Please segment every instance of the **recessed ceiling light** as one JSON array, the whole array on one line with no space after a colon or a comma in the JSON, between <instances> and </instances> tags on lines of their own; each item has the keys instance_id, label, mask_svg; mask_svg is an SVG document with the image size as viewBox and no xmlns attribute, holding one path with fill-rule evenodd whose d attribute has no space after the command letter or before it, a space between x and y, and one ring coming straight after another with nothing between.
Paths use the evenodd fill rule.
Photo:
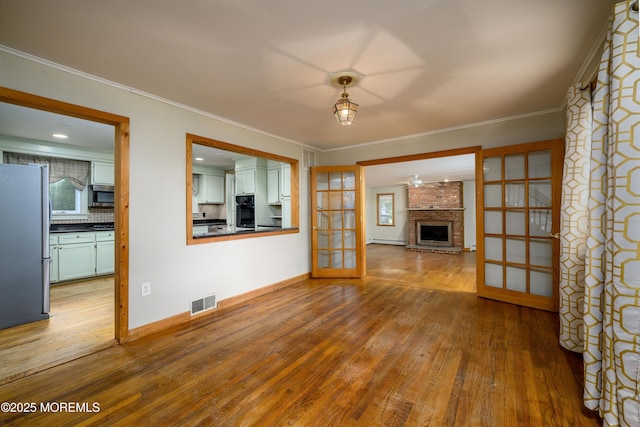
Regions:
<instances>
[{"instance_id":1,"label":"recessed ceiling light","mask_svg":"<svg viewBox=\"0 0 640 427\"><path fill-rule=\"evenodd\" d=\"M195 160L198 161L203 161L204 159L200 157L196 157Z\"/></svg>"},{"instance_id":2,"label":"recessed ceiling light","mask_svg":"<svg viewBox=\"0 0 640 427\"><path fill-rule=\"evenodd\" d=\"M62 139L67 139L68 137L67 135L58 133L54 133L52 136L55 138Z\"/></svg>"}]
</instances>

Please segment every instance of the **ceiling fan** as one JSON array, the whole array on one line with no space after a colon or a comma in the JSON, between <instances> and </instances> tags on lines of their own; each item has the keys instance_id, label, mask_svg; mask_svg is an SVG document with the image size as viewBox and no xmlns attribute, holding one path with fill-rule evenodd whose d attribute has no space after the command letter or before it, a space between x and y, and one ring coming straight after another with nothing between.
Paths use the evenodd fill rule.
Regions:
<instances>
[{"instance_id":1,"label":"ceiling fan","mask_svg":"<svg viewBox=\"0 0 640 427\"><path fill-rule=\"evenodd\" d=\"M435 182L423 182L423 180L419 179L419 175L413 175L409 180L406 185L412 187L418 188L419 187L434 187L438 184Z\"/></svg>"}]
</instances>

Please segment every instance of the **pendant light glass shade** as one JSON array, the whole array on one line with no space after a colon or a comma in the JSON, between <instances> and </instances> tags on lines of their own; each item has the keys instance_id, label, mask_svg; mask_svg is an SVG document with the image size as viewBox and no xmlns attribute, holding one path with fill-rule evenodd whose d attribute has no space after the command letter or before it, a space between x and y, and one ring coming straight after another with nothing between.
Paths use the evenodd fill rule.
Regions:
<instances>
[{"instance_id":1,"label":"pendant light glass shade","mask_svg":"<svg viewBox=\"0 0 640 427\"><path fill-rule=\"evenodd\" d=\"M334 105L332 110L337 120L340 125L350 125L352 124L358 109L359 105L349 100L348 95L345 89L340 99Z\"/></svg>"}]
</instances>

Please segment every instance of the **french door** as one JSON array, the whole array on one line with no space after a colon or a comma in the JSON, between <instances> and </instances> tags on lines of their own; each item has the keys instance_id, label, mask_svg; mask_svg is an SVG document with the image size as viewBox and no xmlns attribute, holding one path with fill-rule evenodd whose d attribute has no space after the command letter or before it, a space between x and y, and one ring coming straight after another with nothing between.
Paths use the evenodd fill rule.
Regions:
<instances>
[{"instance_id":1,"label":"french door","mask_svg":"<svg viewBox=\"0 0 640 427\"><path fill-rule=\"evenodd\" d=\"M477 284L479 296L550 311L557 311L559 272L559 242L557 238L559 229L561 186L564 147L563 140L551 140L526 144L482 150L477 155L476 175L477 195Z\"/></svg>"},{"instance_id":2,"label":"french door","mask_svg":"<svg viewBox=\"0 0 640 427\"><path fill-rule=\"evenodd\" d=\"M350 166L328 166L311 168L311 216L312 278L338 278L342 277L355 278L363 277L366 271L366 256L364 224L364 175L362 166L354 165Z\"/></svg>"}]
</instances>

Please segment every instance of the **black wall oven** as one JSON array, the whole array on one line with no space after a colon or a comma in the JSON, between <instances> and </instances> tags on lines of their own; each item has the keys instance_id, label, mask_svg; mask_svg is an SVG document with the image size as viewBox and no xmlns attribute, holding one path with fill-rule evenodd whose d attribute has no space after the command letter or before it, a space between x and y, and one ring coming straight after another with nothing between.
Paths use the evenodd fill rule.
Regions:
<instances>
[{"instance_id":1,"label":"black wall oven","mask_svg":"<svg viewBox=\"0 0 640 427\"><path fill-rule=\"evenodd\" d=\"M247 228L255 228L255 214L254 195L243 195L241 196L236 196L236 227Z\"/></svg>"}]
</instances>

